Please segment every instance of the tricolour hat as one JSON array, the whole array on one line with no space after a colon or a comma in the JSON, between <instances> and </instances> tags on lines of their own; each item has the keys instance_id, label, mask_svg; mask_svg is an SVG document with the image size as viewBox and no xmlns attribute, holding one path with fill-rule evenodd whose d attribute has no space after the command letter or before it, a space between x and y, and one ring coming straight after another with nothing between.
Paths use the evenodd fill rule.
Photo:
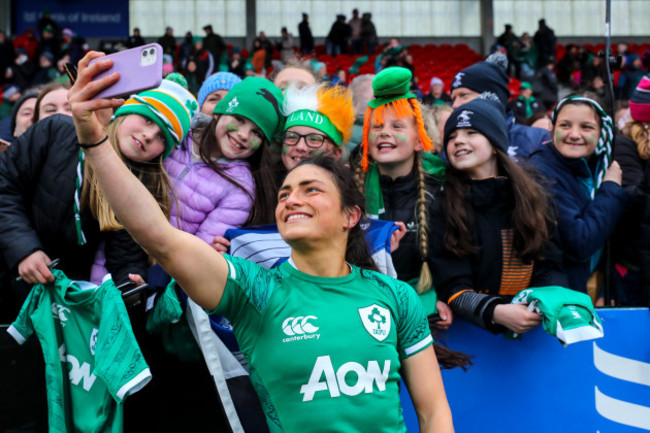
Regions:
<instances>
[{"instance_id":1,"label":"tricolour hat","mask_svg":"<svg viewBox=\"0 0 650 433\"><path fill-rule=\"evenodd\" d=\"M640 122L650 122L650 76L645 75L641 80L633 93L629 102L630 112L631 115L634 120Z\"/></svg>"},{"instance_id":2,"label":"tricolour hat","mask_svg":"<svg viewBox=\"0 0 650 433\"><path fill-rule=\"evenodd\" d=\"M283 113L287 118L284 128L286 130L293 126L308 126L323 132L339 147L350 139L355 119L352 94L347 88L340 86L330 86L324 84L303 88L293 85L289 86L286 91L283 109Z\"/></svg>"},{"instance_id":3,"label":"tricolour hat","mask_svg":"<svg viewBox=\"0 0 650 433\"><path fill-rule=\"evenodd\" d=\"M164 157L168 156L176 146L180 144L190 130L190 121L198 107L197 101L191 93L176 82L165 79L158 88L148 90L132 96L116 111L114 118L124 115L137 114L150 119L160 127L166 139Z\"/></svg>"},{"instance_id":4,"label":"tricolour hat","mask_svg":"<svg viewBox=\"0 0 650 433\"><path fill-rule=\"evenodd\" d=\"M506 72L507 66L507 60L506 56L500 53L494 53L487 58L486 61L479 62L460 71L455 76L451 86L452 91L457 88L467 88L479 93L491 92L497 95L501 103L506 106L510 97L510 93L508 88L509 78Z\"/></svg>"},{"instance_id":5,"label":"tricolour hat","mask_svg":"<svg viewBox=\"0 0 650 433\"><path fill-rule=\"evenodd\" d=\"M498 147L507 153L508 145L508 133L504 109L497 97L492 94L482 94L477 98L456 108L449 117L445 125L444 132L444 147L446 152L448 142L450 138L451 133L458 129L473 129L479 132L487 138L494 147Z\"/></svg>"},{"instance_id":6,"label":"tricolour hat","mask_svg":"<svg viewBox=\"0 0 650 433\"><path fill-rule=\"evenodd\" d=\"M248 118L256 124L262 131L269 142L281 132L284 121L284 117L281 112L284 98L280 89L267 79L259 77L247 77L233 87L228 93L215 107L213 114L239 115Z\"/></svg>"},{"instance_id":7,"label":"tricolour hat","mask_svg":"<svg viewBox=\"0 0 650 433\"><path fill-rule=\"evenodd\" d=\"M242 81L237 75L229 72L217 72L217 73L210 75L204 82L198 92L198 100L199 106L201 108L208 95L218 90L226 90L230 91L235 85Z\"/></svg>"}]
</instances>

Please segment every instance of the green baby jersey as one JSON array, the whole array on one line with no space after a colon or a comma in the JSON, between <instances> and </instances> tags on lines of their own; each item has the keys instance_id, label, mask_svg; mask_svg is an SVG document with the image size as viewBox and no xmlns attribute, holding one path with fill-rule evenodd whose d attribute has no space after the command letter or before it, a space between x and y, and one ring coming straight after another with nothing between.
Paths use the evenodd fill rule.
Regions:
<instances>
[{"instance_id":1,"label":"green baby jersey","mask_svg":"<svg viewBox=\"0 0 650 433\"><path fill-rule=\"evenodd\" d=\"M229 265L229 275L222 300L215 312L230 319L239 344L249 363L251 379L259 395L271 432L406 432L398 392L400 361L416 353L433 343L423 308L414 290L405 283L375 272L360 269L353 266L349 275L337 278L323 278L302 273L288 262L270 271L246 260L225 256Z\"/></svg>"},{"instance_id":2,"label":"green baby jersey","mask_svg":"<svg viewBox=\"0 0 650 433\"><path fill-rule=\"evenodd\" d=\"M34 286L15 321L7 331L21 344L35 332L41 343L46 368L49 432L81 431L86 432L123 432L122 402L130 394L145 386L151 378L151 374L134 337L127 312L119 291L111 279L98 287L89 283L69 280L61 271L53 270L56 281L51 284Z\"/></svg>"}]
</instances>

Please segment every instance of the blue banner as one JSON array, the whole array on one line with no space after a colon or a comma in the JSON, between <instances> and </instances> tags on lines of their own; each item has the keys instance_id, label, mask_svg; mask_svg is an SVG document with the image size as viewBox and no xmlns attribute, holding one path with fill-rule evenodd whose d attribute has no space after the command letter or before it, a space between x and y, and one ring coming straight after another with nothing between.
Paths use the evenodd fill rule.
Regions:
<instances>
[{"instance_id":1,"label":"blue banner","mask_svg":"<svg viewBox=\"0 0 650 433\"><path fill-rule=\"evenodd\" d=\"M565 348L552 336L545 334L541 326L513 341L477 328L461 320L456 320L450 330L441 336L451 349L473 355L474 365L467 372L457 369L441 372L452 411L456 433L493 432L524 432L529 433L570 432L637 433L650 431L650 309L598 309L606 333L603 338L574 344ZM407 394L403 389L402 395L405 416L409 432L418 432L418 422Z\"/></svg>"},{"instance_id":2,"label":"blue banner","mask_svg":"<svg viewBox=\"0 0 650 433\"><path fill-rule=\"evenodd\" d=\"M29 28L37 29L37 24L45 8L49 9L51 17L61 29L70 28L78 35L82 37L111 38L127 38L129 33L129 0L113 0L107 2L80 0L20 0L13 3L15 7L15 34L19 35Z\"/></svg>"}]
</instances>

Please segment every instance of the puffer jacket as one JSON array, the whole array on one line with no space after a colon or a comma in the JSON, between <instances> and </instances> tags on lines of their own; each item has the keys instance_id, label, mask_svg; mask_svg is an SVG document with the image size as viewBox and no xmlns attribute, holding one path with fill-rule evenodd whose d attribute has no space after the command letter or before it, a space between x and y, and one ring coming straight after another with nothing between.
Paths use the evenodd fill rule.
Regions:
<instances>
[{"instance_id":1,"label":"puffer jacket","mask_svg":"<svg viewBox=\"0 0 650 433\"><path fill-rule=\"evenodd\" d=\"M106 251L106 266L118 285L126 281L129 272L145 276L147 266L146 255L125 230L101 233L97 222L87 210L80 213L82 228L87 241L86 245L78 245L73 203L79 158L79 146L72 118L64 115L55 115L39 121L18 138L7 151L0 155L0 243L8 268L15 269L22 260L37 250L43 250L51 259L60 258L58 268L74 279L88 280L98 243L104 239L110 247Z\"/></svg>"},{"instance_id":2,"label":"puffer jacket","mask_svg":"<svg viewBox=\"0 0 650 433\"><path fill-rule=\"evenodd\" d=\"M164 165L172 181L173 189L178 206L171 206L171 222L175 227L192 234L211 244L215 236L222 236L228 228L241 227L247 220L252 208L254 197L254 180L247 162L221 159L216 164L223 169L224 173L243 187L245 191L223 178L202 161L192 162L191 134L165 161ZM180 208L180 214L176 208Z\"/></svg>"}]
</instances>

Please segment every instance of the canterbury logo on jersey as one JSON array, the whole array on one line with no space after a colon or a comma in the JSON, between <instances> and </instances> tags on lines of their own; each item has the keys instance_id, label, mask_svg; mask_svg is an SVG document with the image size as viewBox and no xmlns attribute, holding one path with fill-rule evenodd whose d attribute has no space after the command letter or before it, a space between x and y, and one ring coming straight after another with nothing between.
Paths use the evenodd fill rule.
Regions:
<instances>
[{"instance_id":1,"label":"canterbury logo on jersey","mask_svg":"<svg viewBox=\"0 0 650 433\"><path fill-rule=\"evenodd\" d=\"M315 339L320 339L320 334L315 334L319 329L319 327L312 324L311 322L319 319L315 316L310 315L306 316L289 317L284 320L282 324L282 329L284 333L290 337L282 340L283 342L287 342L303 340L317 338Z\"/></svg>"},{"instance_id":2,"label":"canterbury logo on jersey","mask_svg":"<svg viewBox=\"0 0 650 433\"><path fill-rule=\"evenodd\" d=\"M66 314L66 313L70 313L70 309L61 305L60 305L55 302L54 301L51 305L52 312L54 318L59 320L60 321L62 326L65 326L65 322L68 320Z\"/></svg>"},{"instance_id":3,"label":"canterbury logo on jersey","mask_svg":"<svg viewBox=\"0 0 650 433\"><path fill-rule=\"evenodd\" d=\"M329 356L322 356L317 358L316 362L310 377L308 383L301 386L300 394L303 394L303 402L313 400L315 393L322 391L328 391L331 398L340 397L341 393L348 396L356 396L363 392L367 394L372 393L377 389L378 393L386 390L386 384L390 371L391 360L384 361L383 370L380 370L378 361L369 361L367 367L364 368L361 364L354 362L348 362L340 366L335 373L331 360ZM324 373L325 381L320 381ZM356 375L356 382L353 380Z\"/></svg>"}]
</instances>

